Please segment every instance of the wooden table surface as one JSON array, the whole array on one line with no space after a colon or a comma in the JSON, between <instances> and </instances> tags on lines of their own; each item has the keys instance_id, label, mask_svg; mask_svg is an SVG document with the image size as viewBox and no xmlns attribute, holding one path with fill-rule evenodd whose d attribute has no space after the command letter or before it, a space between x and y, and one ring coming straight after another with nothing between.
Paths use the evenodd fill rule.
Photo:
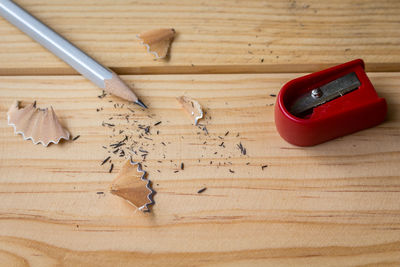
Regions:
<instances>
[{"instance_id":1,"label":"wooden table surface","mask_svg":"<svg viewBox=\"0 0 400 267\"><path fill-rule=\"evenodd\" d=\"M17 0L19 4L122 76L149 107L146 111L110 95L100 98L101 91L4 20L0 21L0 266L228 266L232 265L251 266L400 266L400 2L396 0L270 1L137 1ZM275 97L284 83L307 72L342 63L355 58L363 58L378 95L387 99L388 119L381 125L313 147L303 148L290 145L281 139L275 129L273 114ZM157 194L151 213L137 211L122 199L110 194L107 188L125 160L110 150L109 145L127 135L150 153L145 160L140 157ZM40 107L53 105L62 123L78 140L44 147L22 139L7 123L6 113L13 100L37 101ZM173 26L179 34L172 45L170 60L154 61L136 41L136 34L147 29ZM207 130L193 126L174 98L183 94L190 95L202 104L208 114L201 122ZM138 138L140 124L151 125L149 139ZM99 165L109 155L115 166L109 174L110 163ZM240 143L246 148L246 156L237 148Z\"/></svg>"}]
</instances>

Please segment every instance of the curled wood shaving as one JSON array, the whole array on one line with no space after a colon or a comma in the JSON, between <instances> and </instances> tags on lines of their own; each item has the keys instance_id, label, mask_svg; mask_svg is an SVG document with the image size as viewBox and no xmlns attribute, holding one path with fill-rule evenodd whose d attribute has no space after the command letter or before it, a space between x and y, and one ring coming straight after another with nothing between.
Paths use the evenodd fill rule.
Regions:
<instances>
[{"instance_id":1,"label":"curled wood shaving","mask_svg":"<svg viewBox=\"0 0 400 267\"><path fill-rule=\"evenodd\" d=\"M189 115L194 121L194 124L197 125L199 120L202 118L203 118L203 113L201 105L195 100L194 100L191 98L186 96L182 96L178 98L177 97L178 102L182 105L183 108Z\"/></svg>"},{"instance_id":2,"label":"curled wood shaving","mask_svg":"<svg viewBox=\"0 0 400 267\"><path fill-rule=\"evenodd\" d=\"M41 143L42 145L47 147L51 143L58 144L61 139L69 140L70 136L69 132L62 127L52 107L43 109L36 108L36 102L30 104L23 108L19 108L19 101L14 101L7 114L8 116L8 125L13 126L15 134L21 134L25 140L31 140L35 144Z\"/></svg>"},{"instance_id":3,"label":"curled wood shaving","mask_svg":"<svg viewBox=\"0 0 400 267\"><path fill-rule=\"evenodd\" d=\"M148 52L152 54L158 59L165 58L168 52L171 43L175 35L175 30L170 28L168 29L160 29L150 30L137 35L138 38L142 41L141 43L146 47Z\"/></svg>"},{"instance_id":4,"label":"curled wood shaving","mask_svg":"<svg viewBox=\"0 0 400 267\"><path fill-rule=\"evenodd\" d=\"M142 170L141 163L133 162L131 158L130 160L127 160L116 177L111 184L110 188L110 192L113 194L123 198L131 204L140 210L144 212L149 212L149 205L154 204L152 197L155 192L151 189L149 180L145 178L146 172Z\"/></svg>"}]
</instances>

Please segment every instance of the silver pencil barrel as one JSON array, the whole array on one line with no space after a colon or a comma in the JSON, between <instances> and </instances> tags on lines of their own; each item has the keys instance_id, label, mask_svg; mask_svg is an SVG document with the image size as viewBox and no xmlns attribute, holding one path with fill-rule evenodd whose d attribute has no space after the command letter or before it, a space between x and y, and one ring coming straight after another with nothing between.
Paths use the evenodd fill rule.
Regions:
<instances>
[{"instance_id":1,"label":"silver pencil barrel","mask_svg":"<svg viewBox=\"0 0 400 267\"><path fill-rule=\"evenodd\" d=\"M45 47L72 67L81 74L101 88L105 89L105 80L112 79L112 72L100 64L48 27L19 6L10 0L0 0L0 15L4 17L9 22L17 27L22 31Z\"/></svg>"}]
</instances>

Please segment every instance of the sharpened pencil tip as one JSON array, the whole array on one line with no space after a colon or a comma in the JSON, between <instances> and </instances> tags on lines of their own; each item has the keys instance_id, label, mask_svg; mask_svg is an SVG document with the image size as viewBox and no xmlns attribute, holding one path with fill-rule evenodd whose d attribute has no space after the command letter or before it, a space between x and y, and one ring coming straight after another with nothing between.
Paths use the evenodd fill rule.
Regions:
<instances>
[{"instance_id":1,"label":"sharpened pencil tip","mask_svg":"<svg viewBox=\"0 0 400 267\"><path fill-rule=\"evenodd\" d=\"M142 101L138 99L135 103L140 106L147 109L147 107Z\"/></svg>"}]
</instances>

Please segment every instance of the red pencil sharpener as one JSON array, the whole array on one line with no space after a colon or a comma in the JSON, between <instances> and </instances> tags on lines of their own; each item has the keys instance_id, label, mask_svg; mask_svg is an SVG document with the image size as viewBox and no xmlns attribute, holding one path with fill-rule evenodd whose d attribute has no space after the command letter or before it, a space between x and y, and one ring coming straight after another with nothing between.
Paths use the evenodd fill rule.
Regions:
<instances>
[{"instance_id":1,"label":"red pencil sharpener","mask_svg":"<svg viewBox=\"0 0 400 267\"><path fill-rule=\"evenodd\" d=\"M299 146L312 146L323 142L377 125L384 121L387 111L387 105L384 98L379 98L372 84L366 74L364 63L360 58L331 68L291 80L283 86L279 93L275 107L275 122L277 130L283 139L292 144Z\"/></svg>"}]
</instances>

